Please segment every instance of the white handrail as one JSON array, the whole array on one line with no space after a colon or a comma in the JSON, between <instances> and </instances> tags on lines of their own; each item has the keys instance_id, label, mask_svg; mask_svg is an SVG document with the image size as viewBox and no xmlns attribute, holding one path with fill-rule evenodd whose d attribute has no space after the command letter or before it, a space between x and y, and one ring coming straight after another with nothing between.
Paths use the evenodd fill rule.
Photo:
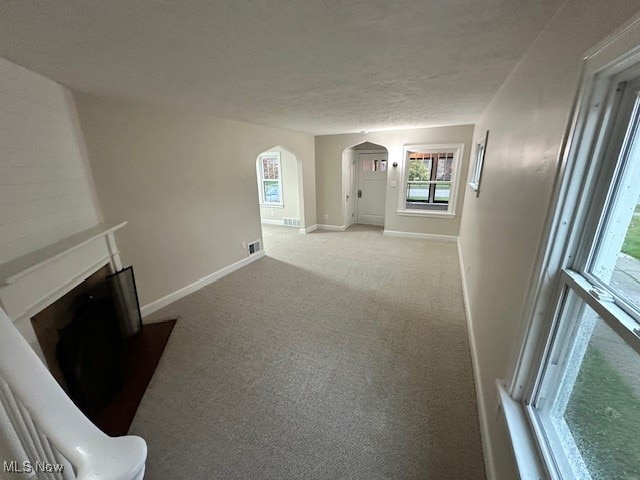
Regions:
<instances>
[{"instance_id":1,"label":"white handrail","mask_svg":"<svg viewBox=\"0 0 640 480\"><path fill-rule=\"evenodd\" d=\"M141 480L144 474L147 449L145 441L141 437L129 436L113 438L106 435L96 427L79 411L12 323L4 311L0 308L0 401L6 415L0 415L0 419L6 419L0 425L6 437L17 436L31 463L41 462L66 465L63 474L51 478L76 478L82 480Z\"/></svg>"}]
</instances>

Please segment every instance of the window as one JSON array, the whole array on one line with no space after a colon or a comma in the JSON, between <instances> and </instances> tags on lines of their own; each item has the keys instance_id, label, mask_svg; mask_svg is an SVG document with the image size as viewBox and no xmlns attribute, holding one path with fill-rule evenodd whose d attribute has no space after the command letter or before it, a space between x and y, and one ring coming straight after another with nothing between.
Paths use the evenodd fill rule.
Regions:
<instances>
[{"instance_id":1,"label":"window","mask_svg":"<svg viewBox=\"0 0 640 480\"><path fill-rule=\"evenodd\" d=\"M602 140L609 139L609 146L600 157L592 160L591 169L596 173L585 187L582 200L588 211L580 228L575 260L561 271L555 333L542 367L542 375L531 396L531 413L544 432L548 450L554 453L552 460L558 475L564 478L640 478L640 457L637 453L637 444L640 438L640 297L640 232L638 228L640 185L640 83L615 83L611 98L612 105L618 104L616 121L610 132L601 131Z\"/></svg>"},{"instance_id":2,"label":"window","mask_svg":"<svg viewBox=\"0 0 640 480\"><path fill-rule=\"evenodd\" d=\"M602 69L592 76L578 116L575 141L571 148L557 201L558 205L549 234L550 242L542 262L539 290L532 312L532 318L547 318L542 327L532 322L514 378L512 391L523 388L522 404L547 473L551 479L583 479L640 478L640 456L637 452L640 439L640 64L624 69L629 60ZM541 328L539 336L531 334ZM527 371L527 358L532 358Z\"/></svg>"},{"instance_id":3,"label":"window","mask_svg":"<svg viewBox=\"0 0 640 480\"><path fill-rule=\"evenodd\" d=\"M260 204L267 206L283 206L282 184L281 161L279 152L269 152L259 156L257 164L259 184Z\"/></svg>"},{"instance_id":4,"label":"window","mask_svg":"<svg viewBox=\"0 0 640 480\"><path fill-rule=\"evenodd\" d=\"M383 172L387 171L387 160L364 160L363 167L364 172Z\"/></svg>"},{"instance_id":5,"label":"window","mask_svg":"<svg viewBox=\"0 0 640 480\"><path fill-rule=\"evenodd\" d=\"M453 215L455 211L454 206L457 181L457 166L462 150L462 145L426 146L405 148L404 177L404 185L400 193L400 205L399 214L414 215Z\"/></svg>"},{"instance_id":6,"label":"window","mask_svg":"<svg viewBox=\"0 0 640 480\"><path fill-rule=\"evenodd\" d=\"M479 196L480 189L480 185L482 174L488 139L489 131L487 131L484 137L476 143L476 147L474 161L471 170L471 174L469 184L476 192L476 196Z\"/></svg>"}]
</instances>

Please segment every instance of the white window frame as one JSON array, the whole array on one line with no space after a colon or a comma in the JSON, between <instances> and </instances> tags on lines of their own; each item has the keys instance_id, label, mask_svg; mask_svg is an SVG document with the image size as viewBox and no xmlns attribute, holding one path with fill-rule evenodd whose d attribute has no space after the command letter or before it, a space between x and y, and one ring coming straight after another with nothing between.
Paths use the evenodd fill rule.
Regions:
<instances>
[{"instance_id":1,"label":"white window frame","mask_svg":"<svg viewBox=\"0 0 640 480\"><path fill-rule=\"evenodd\" d=\"M609 125L612 114L611 103L606 101L612 90L612 84L616 76L636 64L640 66L640 16L637 16L611 36L589 51L584 58L582 83L574 105L572 119L565 132L558 169L558 177L541 247L539 251L525 307L526 326L521 334L521 347L510 369L507 382L498 382L498 389L520 474L524 478L558 478L558 466L553 464L553 456L542 440L544 434L532 420L531 405L557 325L559 300L567 285L610 326L633 348L639 351L638 338L632 331L636 324L629 322L629 314L616 303L594 295L593 284L573 274L570 268L580 254L582 231L593 219L588 210L587 193L582 193L586 185L594 192L598 186L593 177L599 169L584 158L598 158L605 147L601 139L611 131L603 132L602 125Z\"/></svg>"},{"instance_id":2,"label":"white window frame","mask_svg":"<svg viewBox=\"0 0 640 480\"><path fill-rule=\"evenodd\" d=\"M281 155L279 151L273 151L271 152L264 152L258 156L256 168L257 168L258 187L259 191L260 206L265 207L284 208L284 197L282 177L283 177ZM278 180L280 191L280 202L270 202L265 199L264 181L272 181L274 180L264 178L263 158L272 158L277 157L278 170L279 176Z\"/></svg>"},{"instance_id":3,"label":"white window frame","mask_svg":"<svg viewBox=\"0 0 640 480\"><path fill-rule=\"evenodd\" d=\"M474 161L470 173L469 185L476 193L476 197L479 196L485 157L486 155L486 150L488 141L489 131L486 131L486 134L476 142Z\"/></svg>"},{"instance_id":4,"label":"white window frame","mask_svg":"<svg viewBox=\"0 0 640 480\"><path fill-rule=\"evenodd\" d=\"M464 144L460 143L454 144L437 144L405 145L403 149L403 160L401 166L400 178L402 179L401 187L399 190L399 194L397 214L403 216L427 217L450 218L455 217L459 179L460 162L462 161L464 149ZM440 153L443 152L452 152L454 155L452 164L451 187L450 196L446 211L428 210L414 210L406 208L406 199L409 170L409 155L412 153Z\"/></svg>"}]
</instances>

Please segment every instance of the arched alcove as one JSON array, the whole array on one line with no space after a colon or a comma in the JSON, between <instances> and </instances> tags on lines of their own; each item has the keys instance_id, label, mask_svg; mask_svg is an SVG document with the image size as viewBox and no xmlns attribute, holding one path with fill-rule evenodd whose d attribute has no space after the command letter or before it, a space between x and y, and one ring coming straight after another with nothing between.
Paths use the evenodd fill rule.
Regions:
<instances>
[{"instance_id":1,"label":"arched alcove","mask_svg":"<svg viewBox=\"0 0 640 480\"><path fill-rule=\"evenodd\" d=\"M300 158L292 151L281 145L277 145L258 154L256 158L256 176L260 209L260 219L262 224L269 224L280 225L304 229L305 225L304 216L304 204L302 166Z\"/></svg>"},{"instance_id":2,"label":"arched alcove","mask_svg":"<svg viewBox=\"0 0 640 480\"><path fill-rule=\"evenodd\" d=\"M342 154L342 208L344 223L346 228L355 223L384 226L387 183L388 157L388 149L382 145L365 141L345 148Z\"/></svg>"}]
</instances>

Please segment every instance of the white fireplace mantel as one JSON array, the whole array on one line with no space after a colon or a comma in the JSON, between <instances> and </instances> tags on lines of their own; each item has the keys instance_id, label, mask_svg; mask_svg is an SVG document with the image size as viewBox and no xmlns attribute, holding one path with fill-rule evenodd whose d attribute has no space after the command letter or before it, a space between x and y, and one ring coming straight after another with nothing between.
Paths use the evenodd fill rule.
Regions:
<instances>
[{"instance_id":1,"label":"white fireplace mantel","mask_svg":"<svg viewBox=\"0 0 640 480\"><path fill-rule=\"evenodd\" d=\"M105 237L119 229L125 226L128 222L124 222L117 224L99 224L94 227L85 230L40 249L0 265L0 285L10 285L36 270L64 256L101 237Z\"/></svg>"},{"instance_id":2,"label":"white fireplace mantel","mask_svg":"<svg viewBox=\"0 0 640 480\"><path fill-rule=\"evenodd\" d=\"M6 313L39 356L43 356L30 320L32 316L50 305L62 296L70 291L107 263L114 272L122 268L114 232L125 226L127 222L111 224L100 224L72 235L38 250L0 265L0 308Z\"/></svg>"}]
</instances>

